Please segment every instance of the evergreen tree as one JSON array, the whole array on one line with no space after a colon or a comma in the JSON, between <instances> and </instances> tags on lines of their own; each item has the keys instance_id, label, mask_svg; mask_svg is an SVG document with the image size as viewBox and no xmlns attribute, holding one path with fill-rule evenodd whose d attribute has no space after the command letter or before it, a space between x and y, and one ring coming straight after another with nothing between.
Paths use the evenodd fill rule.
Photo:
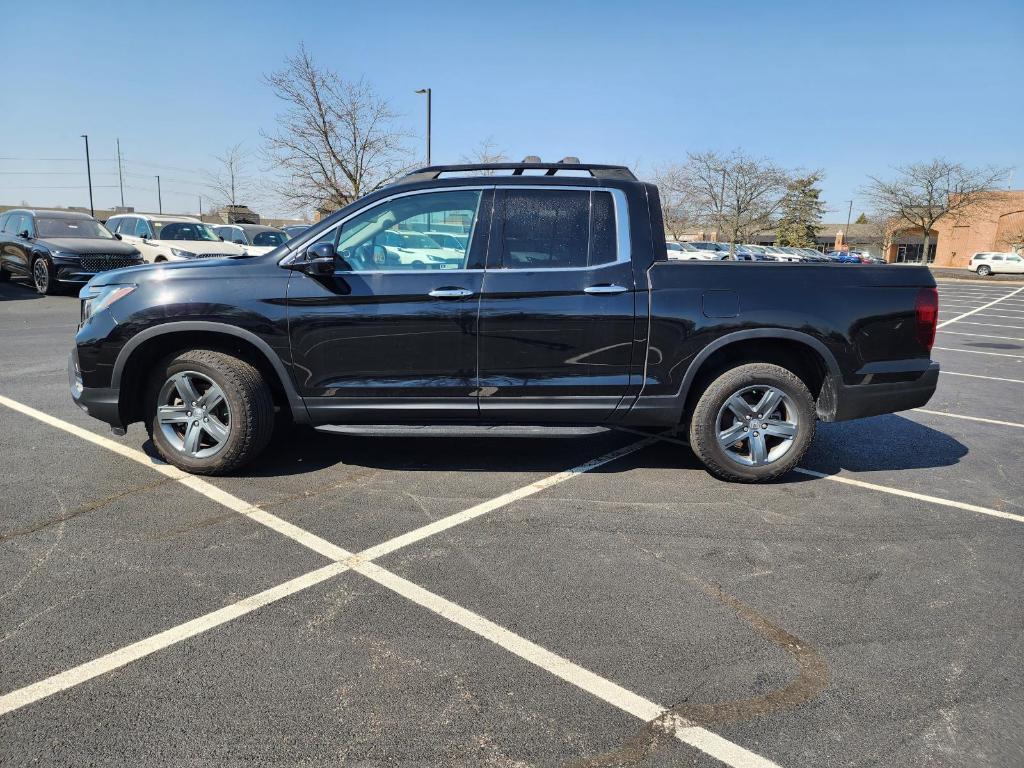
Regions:
<instances>
[{"instance_id":1,"label":"evergreen tree","mask_svg":"<svg viewBox=\"0 0 1024 768\"><path fill-rule=\"evenodd\" d=\"M822 178L821 172L815 172L810 175L793 179L788 184L781 208L782 212L778 223L776 242L781 245L799 247L816 247L818 232L821 226L821 219L826 209L820 198L821 190L816 186Z\"/></svg>"},{"instance_id":2,"label":"evergreen tree","mask_svg":"<svg viewBox=\"0 0 1024 768\"><path fill-rule=\"evenodd\" d=\"M855 222L857 224L867 224L869 220L865 213L862 212L858 217Z\"/></svg>"}]
</instances>

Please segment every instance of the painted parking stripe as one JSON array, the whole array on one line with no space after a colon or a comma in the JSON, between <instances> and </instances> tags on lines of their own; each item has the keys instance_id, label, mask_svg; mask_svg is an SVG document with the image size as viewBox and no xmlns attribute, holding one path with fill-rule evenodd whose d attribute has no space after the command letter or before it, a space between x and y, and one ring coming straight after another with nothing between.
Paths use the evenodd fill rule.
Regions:
<instances>
[{"instance_id":1,"label":"painted parking stripe","mask_svg":"<svg viewBox=\"0 0 1024 768\"><path fill-rule=\"evenodd\" d=\"M989 376L965 373L942 370L941 376L956 376L967 377L1013 383L1024 384L1024 379L1017 379Z\"/></svg>"},{"instance_id":2,"label":"painted parking stripe","mask_svg":"<svg viewBox=\"0 0 1024 768\"><path fill-rule=\"evenodd\" d=\"M977 350L970 350L955 348L949 348L938 346L933 346L932 349L936 350L974 354L978 354L1014 358L1024 362L1024 353L1017 355L1013 354L992 352Z\"/></svg>"},{"instance_id":3,"label":"painted parking stripe","mask_svg":"<svg viewBox=\"0 0 1024 768\"><path fill-rule=\"evenodd\" d=\"M490 641L609 704L648 723L659 724L665 732L734 768L778 768L777 764L702 727L669 713L668 709L630 691L490 621L370 562L372 551L390 552L503 506L483 504L452 516L451 524L423 526L420 535L397 537L405 542L393 547L387 542L355 556L336 546L345 562L336 562L86 663L0 697L0 716L119 668L162 649L186 640L349 570L354 571ZM661 438L655 434L572 469L526 486L530 492L504 494L505 505L646 447ZM123 448L115 452L138 461L134 455L139 452L0 395L0 403L38 419L59 428L103 446ZM203 481L188 486L219 504L229 501L231 509L253 509L264 515L246 515L259 522L278 518ZM142 453L148 466L164 467ZM465 514L476 508L476 514Z\"/></svg>"},{"instance_id":4,"label":"painted parking stripe","mask_svg":"<svg viewBox=\"0 0 1024 768\"><path fill-rule=\"evenodd\" d=\"M1018 428L1024 428L1024 423L1020 423L1004 421L953 413L920 408L914 408L913 411L923 413L978 422Z\"/></svg>"},{"instance_id":5,"label":"painted parking stripe","mask_svg":"<svg viewBox=\"0 0 1024 768\"><path fill-rule=\"evenodd\" d=\"M857 480L845 476L824 473L801 467L796 467L792 471L798 473L822 479L881 492L889 494L923 501L946 507L969 511L1020 523L1024 523L1024 515L1009 513L1004 511L943 498L904 490L892 487ZM658 439L667 442L689 446L684 440L661 434ZM615 427L623 431L638 434L648 434L641 431L625 427Z\"/></svg>"},{"instance_id":6,"label":"painted parking stripe","mask_svg":"<svg viewBox=\"0 0 1024 768\"><path fill-rule=\"evenodd\" d=\"M661 722L668 709L624 688L500 626L481 616L372 563L354 565L353 570L439 616L443 617L605 702L645 722L661 726L665 732L670 732L680 741L690 745L728 765L745 768L768 768L777 764L684 719L676 716Z\"/></svg>"},{"instance_id":7,"label":"painted parking stripe","mask_svg":"<svg viewBox=\"0 0 1024 768\"><path fill-rule=\"evenodd\" d=\"M975 337L998 340L1011 341L1024 341L1024 337L1011 337L1000 335L977 333L972 332L954 331L940 330L939 333L954 335ZM954 321L946 321L950 323Z\"/></svg>"},{"instance_id":8,"label":"painted parking stripe","mask_svg":"<svg viewBox=\"0 0 1024 768\"><path fill-rule=\"evenodd\" d=\"M118 669L158 651L203 633L328 579L349 569L345 563L332 563L274 587L124 647L118 650L7 694L0 696L0 716Z\"/></svg>"},{"instance_id":9,"label":"painted parking stripe","mask_svg":"<svg viewBox=\"0 0 1024 768\"><path fill-rule=\"evenodd\" d=\"M970 321L960 321L962 325L967 325L988 327L1005 328L1020 330L1024 330L1024 326L1003 324L989 323ZM974 317L980 317L979 315Z\"/></svg>"},{"instance_id":10,"label":"painted parking stripe","mask_svg":"<svg viewBox=\"0 0 1024 768\"><path fill-rule=\"evenodd\" d=\"M1011 297L1016 295L1024 291L1024 285L1022 287L1002 297L993 300L975 309L973 309L949 320L940 323L937 327L940 329L950 324L976 313L1005 301Z\"/></svg>"}]
</instances>

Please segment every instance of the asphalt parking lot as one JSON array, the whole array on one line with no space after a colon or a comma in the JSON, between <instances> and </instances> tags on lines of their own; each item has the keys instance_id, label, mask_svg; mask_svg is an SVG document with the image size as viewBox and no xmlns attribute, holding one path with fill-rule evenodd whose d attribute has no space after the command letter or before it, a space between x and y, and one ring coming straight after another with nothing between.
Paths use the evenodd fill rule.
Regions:
<instances>
[{"instance_id":1,"label":"asphalt parking lot","mask_svg":"<svg viewBox=\"0 0 1024 768\"><path fill-rule=\"evenodd\" d=\"M769 486L728 485L710 477L685 447L669 438L609 430L345 430L280 438L244 476L199 481L157 462L139 424L118 439L71 404L65 362L79 312L75 297L38 298L26 285L0 285L0 765L333 764L355 766L1010 766L1024 761L1024 285L950 282L940 284L940 327L933 356L944 366L938 391L925 410L821 427L801 470Z\"/></svg>"}]
</instances>

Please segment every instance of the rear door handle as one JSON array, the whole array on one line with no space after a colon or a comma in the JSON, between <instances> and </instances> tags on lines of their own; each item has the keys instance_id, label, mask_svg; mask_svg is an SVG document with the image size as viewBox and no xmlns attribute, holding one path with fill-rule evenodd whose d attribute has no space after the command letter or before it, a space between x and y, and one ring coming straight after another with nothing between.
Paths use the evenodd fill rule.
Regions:
<instances>
[{"instance_id":1,"label":"rear door handle","mask_svg":"<svg viewBox=\"0 0 1024 768\"><path fill-rule=\"evenodd\" d=\"M467 289L461 288L439 288L430 291L428 295L437 298L463 298L473 295L473 292Z\"/></svg>"},{"instance_id":2,"label":"rear door handle","mask_svg":"<svg viewBox=\"0 0 1024 768\"><path fill-rule=\"evenodd\" d=\"M617 294L625 292L629 289L626 287L614 284L604 284L587 287L583 291L588 294Z\"/></svg>"}]
</instances>

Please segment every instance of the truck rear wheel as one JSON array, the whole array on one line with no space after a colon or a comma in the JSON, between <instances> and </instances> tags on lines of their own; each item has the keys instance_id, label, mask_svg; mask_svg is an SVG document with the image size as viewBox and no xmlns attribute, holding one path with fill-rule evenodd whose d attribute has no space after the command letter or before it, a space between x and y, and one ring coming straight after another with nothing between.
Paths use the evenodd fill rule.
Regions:
<instances>
[{"instance_id":1,"label":"truck rear wheel","mask_svg":"<svg viewBox=\"0 0 1024 768\"><path fill-rule=\"evenodd\" d=\"M271 391L260 372L247 362L231 355L211 350L193 350L168 358L152 377L147 394L148 411L147 430L160 455L168 462L192 474L219 475L230 473L254 459L268 443L273 432L274 414Z\"/></svg>"},{"instance_id":2,"label":"truck rear wheel","mask_svg":"<svg viewBox=\"0 0 1024 768\"><path fill-rule=\"evenodd\" d=\"M803 381L787 369L769 363L750 363L728 370L713 380L700 397L694 410L689 427L690 446L711 473L722 479L735 482L764 482L781 476L797 465L810 445L816 428L815 402Z\"/></svg>"}]
</instances>

